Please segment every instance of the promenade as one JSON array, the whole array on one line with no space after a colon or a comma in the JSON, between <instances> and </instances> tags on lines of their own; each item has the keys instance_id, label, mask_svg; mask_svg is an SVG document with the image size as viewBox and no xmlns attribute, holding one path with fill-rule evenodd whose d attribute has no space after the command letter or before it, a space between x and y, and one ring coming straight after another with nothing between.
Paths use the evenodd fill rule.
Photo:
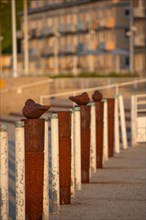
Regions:
<instances>
[{"instance_id":1,"label":"promenade","mask_svg":"<svg viewBox=\"0 0 146 220\"><path fill-rule=\"evenodd\" d=\"M112 158L105 162L103 169L98 169L96 173L92 176L90 184L82 184L82 190L77 192L74 198L72 198L72 205L65 205L61 206L61 214L50 214L50 220L146 220L146 144L142 144L136 147L130 147L126 150L122 150Z\"/></svg>"}]
</instances>

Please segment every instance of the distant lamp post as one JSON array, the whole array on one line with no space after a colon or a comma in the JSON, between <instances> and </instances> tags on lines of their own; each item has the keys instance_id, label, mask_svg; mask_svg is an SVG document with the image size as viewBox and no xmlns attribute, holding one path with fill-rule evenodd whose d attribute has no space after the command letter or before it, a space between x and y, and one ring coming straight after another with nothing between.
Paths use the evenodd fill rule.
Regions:
<instances>
[{"instance_id":1,"label":"distant lamp post","mask_svg":"<svg viewBox=\"0 0 146 220\"><path fill-rule=\"evenodd\" d=\"M59 54L59 40L60 36L61 36L59 32L56 32L55 37L55 49L54 53L55 61L55 68L54 73L57 74L59 73L59 56L58 58Z\"/></svg>"},{"instance_id":2,"label":"distant lamp post","mask_svg":"<svg viewBox=\"0 0 146 220\"><path fill-rule=\"evenodd\" d=\"M12 58L13 56L13 68L12 72L13 72L12 76L14 77L18 77L17 68L17 44L16 29L16 4L15 6L16 1L15 0L11 0L11 4L12 18L12 42L13 54Z\"/></svg>"},{"instance_id":3,"label":"distant lamp post","mask_svg":"<svg viewBox=\"0 0 146 220\"><path fill-rule=\"evenodd\" d=\"M137 30L135 26L131 26L130 32L129 30L126 34L126 36L130 37L130 72L133 73L134 71L134 37L135 33Z\"/></svg>"},{"instance_id":4,"label":"distant lamp post","mask_svg":"<svg viewBox=\"0 0 146 220\"><path fill-rule=\"evenodd\" d=\"M2 37L4 36L0 36L0 76L2 76L2 42L4 38Z\"/></svg>"},{"instance_id":5,"label":"distant lamp post","mask_svg":"<svg viewBox=\"0 0 146 220\"><path fill-rule=\"evenodd\" d=\"M29 72L29 53L28 38L29 40L28 31L28 13L27 0L23 0L24 16L24 72L25 76L28 76Z\"/></svg>"},{"instance_id":6,"label":"distant lamp post","mask_svg":"<svg viewBox=\"0 0 146 220\"><path fill-rule=\"evenodd\" d=\"M134 25L134 14L133 10L134 8L134 4L133 2L135 1L130 1L130 21L129 25L130 29L129 27L130 30L127 34L128 37L129 35L130 39L130 46L129 44L130 48L130 72L133 73L134 71L134 34L136 31L136 27Z\"/></svg>"}]
</instances>

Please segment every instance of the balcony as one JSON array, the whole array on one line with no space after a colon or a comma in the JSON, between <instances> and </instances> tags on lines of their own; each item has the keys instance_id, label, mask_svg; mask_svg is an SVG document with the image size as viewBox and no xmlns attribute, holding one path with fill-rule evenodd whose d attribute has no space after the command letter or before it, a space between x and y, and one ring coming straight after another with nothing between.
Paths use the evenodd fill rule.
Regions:
<instances>
[{"instance_id":1,"label":"balcony","mask_svg":"<svg viewBox=\"0 0 146 220\"><path fill-rule=\"evenodd\" d=\"M108 28L114 28L116 23L114 18L108 18L110 19L106 19L106 24L104 25Z\"/></svg>"},{"instance_id":2,"label":"balcony","mask_svg":"<svg viewBox=\"0 0 146 220\"><path fill-rule=\"evenodd\" d=\"M108 41L106 42L101 42L99 45L99 49L104 50L110 51L115 49L115 42L113 41Z\"/></svg>"},{"instance_id":3,"label":"balcony","mask_svg":"<svg viewBox=\"0 0 146 220\"><path fill-rule=\"evenodd\" d=\"M53 36L54 34L54 28L52 27L48 27L46 32L47 36Z\"/></svg>"},{"instance_id":4,"label":"balcony","mask_svg":"<svg viewBox=\"0 0 146 220\"><path fill-rule=\"evenodd\" d=\"M76 49L74 45L70 44L68 44L66 48L66 52L69 54L71 54L75 53Z\"/></svg>"},{"instance_id":5,"label":"balcony","mask_svg":"<svg viewBox=\"0 0 146 220\"><path fill-rule=\"evenodd\" d=\"M92 23L92 29L96 30L97 29L99 25L99 21L95 20L93 20Z\"/></svg>"},{"instance_id":6,"label":"balcony","mask_svg":"<svg viewBox=\"0 0 146 220\"><path fill-rule=\"evenodd\" d=\"M49 57L54 55L54 47L52 46L53 47L49 46L51 47L46 47L43 51L42 53L42 57Z\"/></svg>"},{"instance_id":7,"label":"balcony","mask_svg":"<svg viewBox=\"0 0 146 220\"><path fill-rule=\"evenodd\" d=\"M65 53L65 45L60 45L59 49L59 53L60 55Z\"/></svg>"},{"instance_id":8,"label":"balcony","mask_svg":"<svg viewBox=\"0 0 146 220\"><path fill-rule=\"evenodd\" d=\"M81 52L83 52L84 48L84 44L82 43L78 43L77 47L77 51L80 53Z\"/></svg>"},{"instance_id":9,"label":"balcony","mask_svg":"<svg viewBox=\"0 0 146 220\"><path fill-rule=\"evenodd\" d=\"M79 21L77 25L77 31L82 31L83 29L83 22L81 21Z\"/></svg>"},{"instance_id":10,"label":"balcony","mask_svg":"<svg viewBox=\"0 0 146 220\"><path fill-rule=\"evenodd\" d=\"M135 36L134 41L134 46L141 47L145 47L146 41L144 36L142 35L138 36Z\"/></svg>"},{"instance_id":11,"label":"balcony","mask_svg":"<svg viewBox=\"0 0 146 220\"><path fill-rule=\"evenodd\" d=\"M138 8L134 8L134 17L141 18L145 18L146 16L146 10L142 7L136 7Z\"/></svg>"},{"instance_id":12,"label":"balcony","mask_svg":"<svg viewBox=\"0 0 146 220\"><path fill-rule=\"evenodd\" d=\"M87 26L85 21L78 21L76 29L77 32L86 32L87 30Z\"/></svg>"},{"instance_id":13,"label":"balcony","mask_svg":"<svg viewBox=\"0 0 146 220\"><path fill-rule=\"evenodd\" d=\"M60 24L59 27L59 32L60 34L64 34L65 30L65 28L63 24Z\"/></svg>"},{"instance_id":14,"label":"balcony","mask_svg":"<svg viewBox=\"0 0 146 220\"><path fill-rule=\"evenodd\" d=\"M109 28L114 28L116 23L114 18L105 18L107 19L102 19L99 24L100 27L106 28L111 29Z\"/></svg>"}]
</instances>

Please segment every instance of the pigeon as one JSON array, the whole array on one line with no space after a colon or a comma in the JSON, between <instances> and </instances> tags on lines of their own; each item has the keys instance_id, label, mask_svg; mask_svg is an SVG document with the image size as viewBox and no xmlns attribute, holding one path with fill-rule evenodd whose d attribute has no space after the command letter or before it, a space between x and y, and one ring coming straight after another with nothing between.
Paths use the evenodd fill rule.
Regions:
<instances>
[{"instance_id":1,"label":"pigeon","mask_svg":"<svg viewBox=\"0 0 146 220\"><path fill-rule=\"evenodd\" d=\"M23 115L28 119L38 119L51 107L48 105L43 105L45 106L35 103L35 101L31 99L28 99L25 103L25 105L22 110Z\"/></svg>"},{"instance_id":2,"label":"pigeon","mask_svg":"<svg viewBox=\"0 0 146 220\"><path fill-rule=\"evenodd\" d=\"M81 93L83 94L77 96L73 96L69 97L69 99L79 105L87 105L88 104L90 100L88 94L85 92Z\"/></svg>"},{"instance_id":3,"label":"pigeon","mask_svg":"<svg viewBox=\"0 0 146 220\"><path fill-rule=\"evenodd\" d=\"M93 101L97 102L95 101L101 101L102 97L103 97L101 93L97 90L95 90L92 96Z\"/></svg>"}]
</instances>

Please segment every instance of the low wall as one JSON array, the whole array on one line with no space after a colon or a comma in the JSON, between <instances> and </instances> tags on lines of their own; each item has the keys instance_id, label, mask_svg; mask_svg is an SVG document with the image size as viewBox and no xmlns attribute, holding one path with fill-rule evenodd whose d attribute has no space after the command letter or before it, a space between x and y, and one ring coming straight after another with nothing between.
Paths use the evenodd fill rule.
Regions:
<instances>
[{"instance_id":1,"label":"low wall","mask_svg":"<svg viewBox=\"0 0 146 220\"><path fill-rule=\"evenodd\" d=\"M35 78L27 77L21 77L21 78L14 79L16 78L8 78L4 79L4 84L3 89L0 90L0 116L8 115L11 112L17 112L21 113L23 107L25 102L28 98L34 99L36 102L40 102L39 101L40 94L48 94L50 93L49 80L48 78L42 77L33 77ZM40 82L41 84L39 85L38 83Z\"/></svg>"}]
</instances>

